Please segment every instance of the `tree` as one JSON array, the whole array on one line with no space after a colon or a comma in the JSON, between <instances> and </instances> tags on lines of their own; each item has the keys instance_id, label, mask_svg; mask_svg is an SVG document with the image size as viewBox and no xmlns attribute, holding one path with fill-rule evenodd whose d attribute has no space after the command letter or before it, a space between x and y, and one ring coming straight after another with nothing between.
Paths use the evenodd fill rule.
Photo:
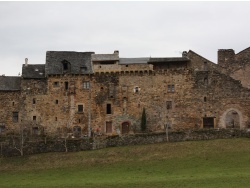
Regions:
<instances>
[{"instance_id":1,"label":"tree","mask_svg":"<svg viewBox=\"0 0 250 188\"><path fill-rule=\"evenodd\" d=\"M146 123L147 125L146 119L146 115L145 108L143 108L143 110L141 120L141 131L145 131L146 129Z\"/></svg>"}]
</instances>

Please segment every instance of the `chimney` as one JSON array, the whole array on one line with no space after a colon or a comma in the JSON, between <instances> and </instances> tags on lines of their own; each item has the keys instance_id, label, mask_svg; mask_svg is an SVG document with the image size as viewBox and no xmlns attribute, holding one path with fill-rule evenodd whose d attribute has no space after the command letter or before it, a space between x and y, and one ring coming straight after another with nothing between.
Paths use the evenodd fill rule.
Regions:
<instances>
[{"instance_id":1,"label":"chimney","mask_svg":"<svg viewBox=\"0 0 250 188\"><path fill-rule=\"evenodd\" d=\"M119 50L115 50L114 53L114 54L118 54L119 56Z\"/></svg>"},{"instance_id":2,"label":"chimney","mask_svg":"<svg viewBox=\"0 0 250 188\"><path fill-rule=\"evenodd\" d=\"M28 58L25 58L25 66L28 66Z\"/></svg>"}]
</instances>

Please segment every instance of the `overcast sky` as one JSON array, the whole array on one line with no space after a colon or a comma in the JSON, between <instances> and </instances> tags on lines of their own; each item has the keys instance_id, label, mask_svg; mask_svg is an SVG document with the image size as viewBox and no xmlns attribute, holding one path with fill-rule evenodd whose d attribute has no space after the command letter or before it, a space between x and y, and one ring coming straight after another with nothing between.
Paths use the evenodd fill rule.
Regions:
<instances>
[{"instance_id":1,"label":"overcast sky","mask_svg":"<svg viewBox=\"0 0 250 188\"><path fill-rule=\"evenodd\" d=\"M113 53L114 50L120 50L120 57L177 57L181 56L181 52L191 50L216 63L218 49L234 49L236 53L241 51L250 46L250 26L249 22L250 16L250 2L0 2L0 55L1 61L0 75L4 74L7 76L17 76L21 69L24 60L27 56L30 64L45 64L46 51L93 51L96 53Z\"/></svg>"}]
</instances>

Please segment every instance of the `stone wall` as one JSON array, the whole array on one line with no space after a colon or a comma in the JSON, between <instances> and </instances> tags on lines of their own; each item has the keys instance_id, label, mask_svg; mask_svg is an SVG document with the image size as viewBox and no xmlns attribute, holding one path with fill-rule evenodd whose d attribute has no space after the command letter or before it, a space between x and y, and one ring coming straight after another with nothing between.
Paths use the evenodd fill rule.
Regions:
<instances>
[{"instance_id":1,"label":"stone wall","mask_svg":"<svg viewBox=\"0 0 250 188\"><path fill-rule=\"evenodd\" d=\"M31 141L25 142L23 152L24 150L24 155L29 155L41 153L52 152L65 152L67 147L67 152L73 152L91 150L106 148L111 147L126 146L148 144L152 144L156 143L167 142L167 138L165 132L160 133L142 134L138 134L126 136L118 137L120 136L112 136L104 138L102 137L96 137L93 139L65 139L57 139L45 138L35 141ZM250 138L250 131L245 130L233 129L212 129L208 130L204 129L202 130L194 130L174 132L169 131L168 138L168 142L192 141L217 139L221 139L236 138L243 137ZM14 148L12 140L7 138L1 137L0 148L1 156L9 157L12 156L20 156L20 152Z\"/></svg>"}]
</instances>

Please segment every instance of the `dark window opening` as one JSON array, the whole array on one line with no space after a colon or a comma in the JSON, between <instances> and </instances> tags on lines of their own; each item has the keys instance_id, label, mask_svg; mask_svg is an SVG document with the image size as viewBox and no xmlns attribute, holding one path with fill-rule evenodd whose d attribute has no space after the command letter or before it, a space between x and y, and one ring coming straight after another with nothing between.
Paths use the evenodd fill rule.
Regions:
<instances>
[{"instance_id":1,"label":"dark window opening","mask_svg":"<svg viewBox=\"0 0 250 188\"><path fill-rule=\"evenodd\" d=\"M12 116L13 122L18 122L18 112L13 112L13 118Z\"/></svg>"},{"instance_id":2,"label":"dark window opening","mask_svg":"<svg viewBox=\"0 0 250 188\"><path fill-rule=\"evenodd\" d=\"M134 93L138 93L139 91L139 87L135 87L134 91L136 92Z\"/></svg>"},{"instance_id":3,"label":"dark window opening","mask_svg":"<svg viewBox=\"0 0 250 188\"><path fill-rule=\"evenodd\" d=\"M111 122L106 122L106 133L112 133L112 122L110 121Z\"/></svg>"},{"instance_id":4,"label":"dark window opening","mask_svg":"<svg viewBox=\"0 0 250 188\"><path fill-rule=\"evenodd\" d=\"M82 66L81 68L80 66L81 73L83 73L87 71L87 67L86 66Z\"/></svg>"},{"instance_id":5,"label":"dark window opening","mask_svg":"<svg viewBox=\"0 0 250 188\"><path fill-rule=\"evenodd\" d=\"M204 102L207 102L207 98L205 96L204 98Z\"/></svg>"},{"instance_id":6,"label":"dark window opening","mask_svg":"<svg viewBox=\"0 0 250 188\"><path fill-rule=\"evenodd\" d=\"M65 82L65 90L68 90L68 82Z\"/></svg>"},{"instance_id":7,"label":"dark window opening","mask_svg":"<svg viewBox=\"0 0 250 188\"><path fill-rule=\"evenodd\" d=\"M128 65L125 66L128 67Z\"/></svg>"},{"instance_id":8,"label":"dark window opening","mask_svg":"<svg viewBox=\"0 0 250 188\"><path fill-rule=\"evenodd\" d=\"M212 117L205 117L207 118L203 118L203 128L214 128L214 118Z\"/></svg>"},{"instance_id":9,"label":"dark window opening","mask_svg":"<svg viewBox=\"0 0 250 188\"><path fill-rule=\"evenodd\" d=\"M68 70L69 67L67 62L63 62L63 70Z\"/></svg>"},{"instance_id":10,"label":"dark window opening","mask_svg":"<svg viewBox=\"0 0 250 188\"><path fill-rule=\"evenodd\" d=\"M12 102L12 106L16 105L15 104L15 102Z\"/></svg>"},{"instance_id":11,"label":"dark window opening","mask_svg":"<svg viewBox=\"0 0 250 188\"><path fill-rule=\"evenodd\" d=\"M59 87L59 82L55 82L53 83L54 87Z\"/></svg>"},{"instance_id":12,"label":"dark window opening","mask_svg":"<svg viewBox=\"0 0 250 188\"><path fill-rule=\"evenodd\" d=\"M6 132L5 131L6 129L5 125L1 125L0 128L0 133Z\"/></svg>"},{"instance_id":13,"label":"dark window opening","mask_svg":"<svg viewBox=\"0 0 250 188\"><path fill-rule=\"evenodd\" d=\"M79 119L78 122L81 123L81 119Z\"/></svg>"},{"instance_id":14,"label":"dark window opening","mask_svg":"<svg viewBox=\"0 0 250 188\"><path fill-rule=\"evenodd\" d=\"M33 98L33 104L36 104L36 100L37 99Z\"/></svg>"},{"instance_id":15,"label":"dark window opening","mask_svg":"<svg viewBox=\"0 0 250 188\"><path fill-rule=\"evenodd\" d=\"M56 99L55 104L58 104L60 102L57 100Z\"/></svg>"},{"instance_id":16,"label":"dark window opening","mask_svg":"<svg viewBox=\"0 0 250 188\"><path fill-rule=\"evenodd\" d=\"M33 121L36 121L36 116L33 116Z\"/></svg>"},{"instance_id":17,"label":"dark window opening","mask_svg":"<svg viewBox=\"0 0 250 188\"><path fill-rule=\"evenodd\" d=\"M168 92L175 92L175 85L168 85Z\"/></svg>"},{"instance_id":18,"label":"dark window opening","mask_svg":"<svg viewBox=\"0 0 250 188\"><path fill-rule=\"evenodd\" d=\"M78 112L83 112L83 105L78 105Z\"/></svg>"},{"instance_id":19,"label":"dark window opening","mask_svg":"<svg viewBox=\"0 0 250 188\"><path fill-rule=\"evenodd\" d=\"M107 104L106 108L106 112L107 114L111 114L111 104Z\"/></svg>"},{"instance_id":20,"label":"dark window opening","mask_svg":"<svg viewBox=\"0 0 250 188\"><path fill-rule=\"evenodd\" d=\"M167 109L172 109L172 101L166 101L166 105Z\"/></svg>"},{"instance_id":21,"label":"dark window opening","mask_svg":"<svg viewBox=\"0 0 250 188\"><path fill-rule=\"evenodd\" d=\"M55 117L55 121L57 121L57 117Z\"/></svg>"}]
</instances>

